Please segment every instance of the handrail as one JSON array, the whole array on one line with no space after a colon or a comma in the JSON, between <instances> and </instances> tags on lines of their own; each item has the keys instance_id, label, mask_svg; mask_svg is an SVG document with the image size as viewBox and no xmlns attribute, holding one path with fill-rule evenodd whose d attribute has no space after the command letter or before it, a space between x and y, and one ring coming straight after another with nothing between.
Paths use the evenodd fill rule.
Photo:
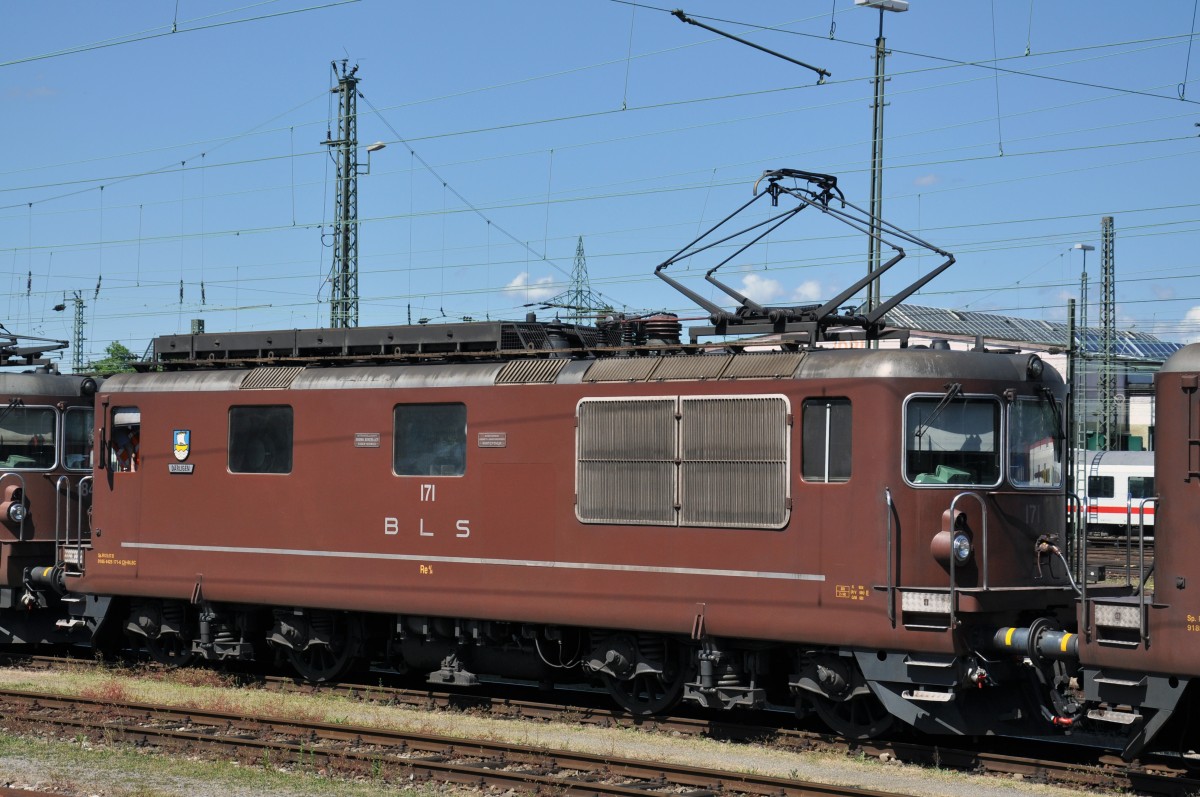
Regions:
<instances>
[{"instance_id":1,"label":"handrail","mask_svg":"<svg viewBox=\"0 0 1200 797\"><path fill-rule=\"evenodd\" d=\"M1126 586L1132 586L1132 542L1129 538L1132 531L1132 496L1127 492L1126 507L1126 540L1125 544L1126 552Z\"/></svg>"},{"instance_id":2,"label":"handrail","mask_svg":"<svg viewBox=\"0 0 1200 797\"><path fill-rule=\"evenodd\" d=\"M84 522L86 515L84 507L85 500L93 480L93 476L84 476L75 483L77 494L77 505L73 523L71 492L71 482L67 476L60 476L55 482L55 565L64 565L65 551L73 546L76 553L75 564L82 571L84 539Z\"/></svg>"},{"instance_id":3,"label":"handrail","mask_svg":"<svg viewBox=\"0 0 1200 797\"><path fill-rule=\"evenodd\" d=\"M1091 642L1091 611L1088 604L1087 589L1088 581L1087 576L1088 534L1086 524L1081 535L1082 543L1082 557L1083 575L1081 591L1081 604L1083 611L1083 625L1085 641Z\"/></svg>"},{"instance_id":4,"label":"handrail","mask_svg":"<svg viewBox=\"0 0 1200 797\"><path fill-rule=\"evenodd\" d=\"M982 535L981 556L982 586L985 592L988 588L988 555L987 512L986 504L980 495L972 491L965 491L955 496L950 505L951 532L951 542L953 538L954 530L955 507L959 499L968 496L973 497L980 504L982 517ZM949 574L950 578L950 620L949 625L951 632L956 626L956 622L958 591L956 583L956 557L951 546Z\"/></svg>"},{"instance_id":5,"label":"handrail","mask_svg":"<svg viewBox=\"0 0 1200 797\"><path fill-rule=\"evenodd\" d=\"M70 479L63 474L55 481L55 526L54 530L55 548L55 565L61 564L61 551L69 536L70 500Z\"/></svg>"},{"instance_id":6,"label":"handrail","mask_svg":"<svg viewBox=\"0 0 1200 797\"><path fill-rule=\"evenodd\" d=\"M887 525L886 546L887 568L888 617L892 627L896 627L895 593L896 589L894 582L893 527L894 504L889 488L885 486L884 493L887 515Z\"/></svg>"},{"instance_id":7,"label":"handrail","mask_svg":"<svg viewBox=\"0 0 1200 797\"><path fill-rule=\"evenodd\" d=\"M1066 500L1067 510L1067 519L1070 536L1067 542L1068 550L1071 560L1074 564L1076 576L1081 576L1082 580L1086 581L1086 563L1080 560L1080 549L1078 534L1082 528L1083 520L1082 501L1075 491L1066 491L1064 496Z\"/></svg>"},{"instance_id":8,"label":"handrail","mask_svg":"<svg viewBox=\"0 0 1200 797\"><path fill-rule=\"evenodd\" d=\"M7 478L12 477L18 482L23 502L25 500L26 492L25 480L22 474L15 472L7 472L0 475L0 485ZM26 517L28 513L27 511L21 518L18 524L17 540L24 543L24 529Z\"/></svg>"},{"instance_id":9,"label":"handrail","mask_svg":"<svg viewBox=\"0 0 1200 797\"><path fill-rule=\"evenodd\" d=\"M78 496L78 514L76 520L76 535L75 539L76 549L76 561L78 569L82 573L84 566L83 552L84 548L84 522L85 518L84 505L85 498L91 491L93 477L89 475L80 478L76 485Z\"/></svg>"},{"instance_id":10,"label":"handrail","mask_svg":"<svg viewBox=\"0 0 1200 797\"><path fill-rule=\"evenodd\" d=\"M1158 497L1153 497L1143 498L1139 505L1139 583L1138 587L1140 635L1143 646L1149 648L1149 634L1146 626L1145 585L1147 578L1145 567L1145 508L1148 503L1154 503L1157 512Z\"/></svg>"}]
</instances>

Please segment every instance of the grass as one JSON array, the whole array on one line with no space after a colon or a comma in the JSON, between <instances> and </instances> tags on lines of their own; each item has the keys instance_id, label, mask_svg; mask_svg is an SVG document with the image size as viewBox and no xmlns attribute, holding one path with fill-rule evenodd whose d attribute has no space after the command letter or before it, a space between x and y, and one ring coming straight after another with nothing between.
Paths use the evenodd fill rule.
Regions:
<instances>
[{"instance_id":1,"label":"grass","mask_svg":"<svg viewBox=\"0 0 1200 797\"><path fill-rule=\"evenodd\" d=\"M399 797L426 797L479 793L473 790L429 785L396 787L375 780L351 781L328 777L314 768L286 770L267 765L243 765L230 761L171 757L126 747L96 748L86 742L22 738L0 733L0 777L5 783L69 794L103 795L107 797L239 797L243 795L276 795L280 797L326 797L331 794L352 797L394 796Z\"/></svg>"}]
</instances>

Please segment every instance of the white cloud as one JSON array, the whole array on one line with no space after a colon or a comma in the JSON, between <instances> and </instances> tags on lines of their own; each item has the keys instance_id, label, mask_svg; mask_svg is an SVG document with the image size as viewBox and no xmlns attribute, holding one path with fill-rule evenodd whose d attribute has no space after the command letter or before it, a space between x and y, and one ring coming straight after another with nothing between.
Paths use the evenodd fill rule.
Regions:
<instances>
[{"instance_id":1,"label":"white cloud","mask_svg":"<svg viewBox=\"0 0 1200 797\"><path fill-rule=\"evenodd\" d=\"M792 295L792 300L797 302L812 301L822 298L822 291L819 282L815 280L809 280L804 282L796 288Z\"/></svg>"},{"instance_id":2,"label":"white cloud","mask_svg":"<svg viewBox=\"0 0 1200 797\"><path fill-rule=\"evenodd\" d=\"M1180 326L1183 331L1182 340L1188 343L1200 341L1200 306L1194 306L1187 311Z\"/></svg>"},{"instance_id":3,"label":"white cloud","mask_svg":"<svg viewBox=\"0 0 1200 797\"><path fill-rule=\"evenodd\" d=\"M528 272L521 272L505 286L504 291L521 292L527 301L536 301L548 298L558 293L554 284L554 278L550 276L539 278L530 283L530 277Z\"/></svg>"},{"instance_id":4,"label":"white cloud","mask_svg":"<svg viewBox=\"0 0 1200 797\"><path fill-rule=\"evenodd\" d=\"M743 277L741 292L750 299L761 304L769 303L784 293L782 285L776 280L763 277L757 274L748 274Z\"/></svg>"},{"instance_id":5,"label":"white cloud","mask_svg":"<svg viewBox=\"0 0 1200 797\"><path fill-rule=\"evenodd\" d=\"M940 177L934 174L926 174L928 175L923 175L917 178L913 181L915 186L920 187L926 187L934 185L940 182Z\"/></svg>"}]
</instances>

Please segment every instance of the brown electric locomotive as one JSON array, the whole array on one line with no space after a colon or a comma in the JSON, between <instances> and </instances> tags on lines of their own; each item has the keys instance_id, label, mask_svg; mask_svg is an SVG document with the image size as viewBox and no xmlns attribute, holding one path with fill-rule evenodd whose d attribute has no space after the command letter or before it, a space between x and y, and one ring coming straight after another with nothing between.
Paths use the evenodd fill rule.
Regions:
<instances>
[{"instance_id":1,"label":"brown electric locomotive","mask_svg":"<svg viewBox=\"0 0 1200 797\"><path fill-rule=\"evenodd\" d=\"M161 661L286 659L308 680L335 680L358 660L426 674L433 683L472 685L482 674L545 681L598 681L628 710L648 715L683 700L718 709L787 703L856 739L879 734L897 719L928 733L1018 735L1116 747L1133 754L1169 719L1188 680L1187 650L1146 649L1160 622L1182 623L1183 601L1162 608L1141 594L1090 591L1073 581L1065 542L1063 380L1034 354L908 348L906 332L883 326L886 312L954 262L952 256L846 202L831 176L782 169L765 175L764 199L795 203L745 230L753 239L807 209L843 221L893 247L895 256L821 306L762 307L706 274L739 305L728 313L666 275L670 264L716 248L713 228L655 272L709 311L712 323L684 343L674 318L610 319L595 327L537 321L206 334L158 338L142 372L111 377L97 395L92 526L78 545L59 548L52 585L92 601L111 599L104 617L83 613L80 636L116 626ZM946 260L881 306L848 312L842 305L905 255L901 244L927 247ZM1182 549L1167 557L1165 524L1183 511L1163 500L1159 552L1181 597L1190 560ZM1174 467L1197 470L1192 443ZM1163 677L1139 676L1152 655Z\"/></svg>"},{"instance_id":2,"label":"brown electric locomotive","mask_svg":"<svg viewBox=\"0 0 1200 797\"><path fill-rule=\"evenodd\" d=\"M70 638L68 632L74 627L59 598L62 588L61 579L56 590L37 589L51 579L55 559L68 543L77 544L85 534L92 468L93 403L99 380L85 376L59 374L44 354L65 347L66 343L4 332L0 337L0 366L25 368L24 372L0 371L0 614L0 643L62 642ZM80 610L91 609L92 601L80 601ZM32 584L30 577L43 579Z\"/></svg>"}]
</instances>

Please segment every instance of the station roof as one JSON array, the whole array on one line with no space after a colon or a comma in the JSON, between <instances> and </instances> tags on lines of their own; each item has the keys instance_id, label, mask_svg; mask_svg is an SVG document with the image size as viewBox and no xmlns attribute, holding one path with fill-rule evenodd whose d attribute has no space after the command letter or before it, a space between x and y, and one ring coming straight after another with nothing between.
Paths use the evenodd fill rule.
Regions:
<instances>
[{"instance_id":1,"label":"station roof","mask_svg":"<svg viewBox=\"0 0 1200 797\"><path fill-rule=\"evenodd\" d=\"M1066 323L999 315L973 311L946 309L904 304L890 311L885 319L888 325L928 333L968 336L981 335L986 338L1040 345L1066 347L1068 328ZM1149 333L1118 329L1115 334L1114 353L1116 357L1142 360L1163 361L1184 345L1179 343L1163 341ZM1076 341L1087 355L1099 355L1103 353L1103 342L1100 328L1089 327L1083 336L1076 329Z\"/></svg>"}]
</instances>

